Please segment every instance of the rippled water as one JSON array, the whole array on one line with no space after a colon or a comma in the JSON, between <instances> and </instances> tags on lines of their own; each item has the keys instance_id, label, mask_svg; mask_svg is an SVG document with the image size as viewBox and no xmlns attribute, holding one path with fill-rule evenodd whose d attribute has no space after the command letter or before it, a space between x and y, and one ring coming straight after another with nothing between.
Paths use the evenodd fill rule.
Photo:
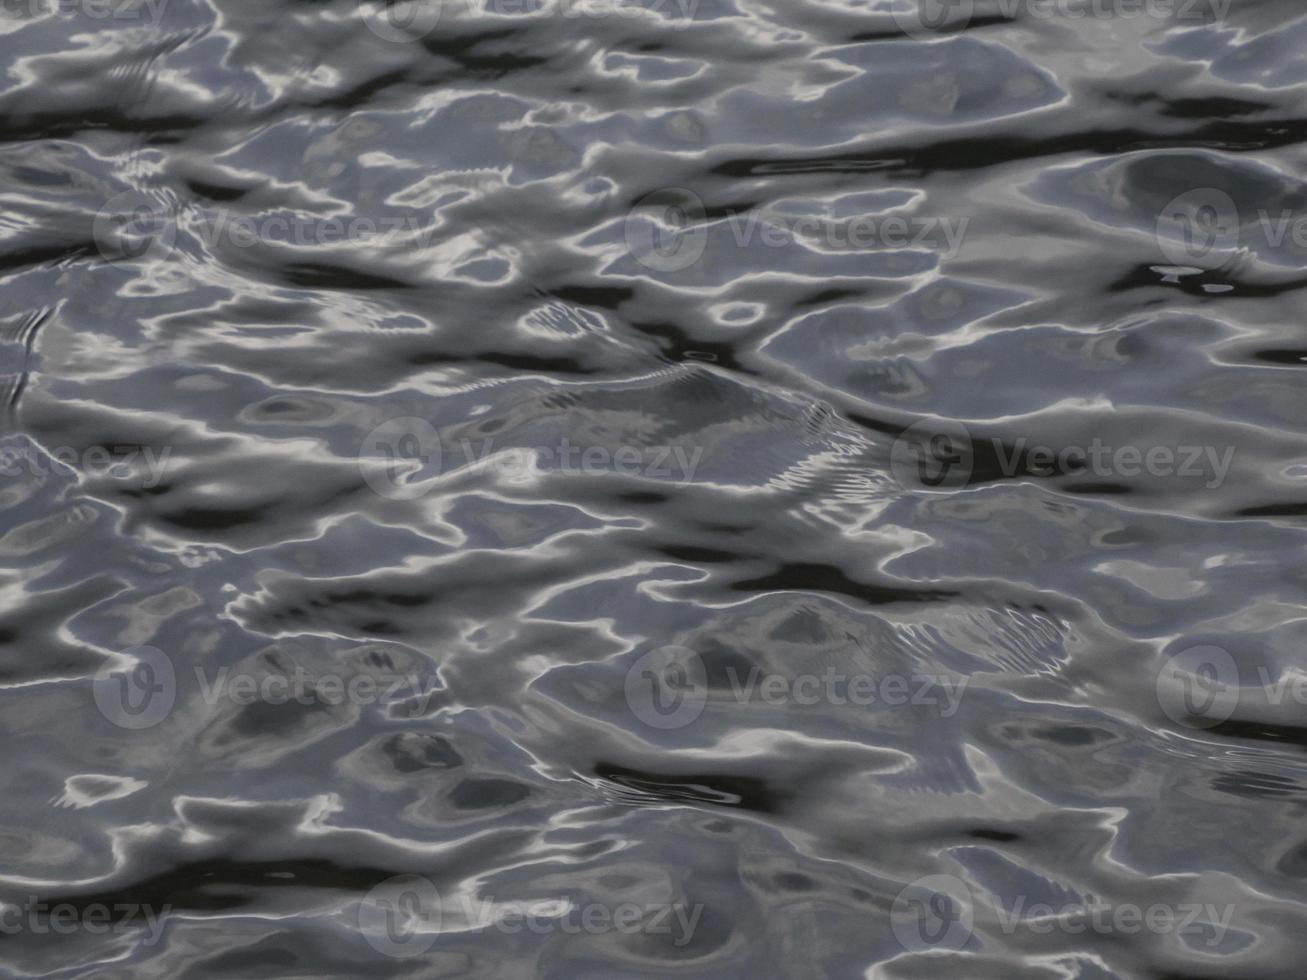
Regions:
<instances>
[{"instance_id":1,"label":"rippled water","mask_svg":"<svg viewBox=\"0 0 1307 980\"><path fill-rule=\"evenodd\" d=\"M416 4L226 0L5 0L0 230L1 487L0 721L8 746L0 806L0 966L9 977L897 978L1300 978L1307 916L1306 401L1303 397L1307 15L1295 0L966 0L918 9L913 0L424 0Z\"/></svg>"}]
</instances>

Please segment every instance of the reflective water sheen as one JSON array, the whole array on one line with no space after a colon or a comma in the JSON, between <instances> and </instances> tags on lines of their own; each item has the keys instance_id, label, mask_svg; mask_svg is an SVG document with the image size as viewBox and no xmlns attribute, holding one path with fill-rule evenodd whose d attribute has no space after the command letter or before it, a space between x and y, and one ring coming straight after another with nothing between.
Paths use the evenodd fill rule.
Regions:
<instances>
[{"instance_id":1,"label":"reflective water sheen","mask_svg":"<svg viewBox=\"0 0 1307 980\"><path fill-rule=\"evenodd\" d=\"M1 8L0 288L0 724L7 748L0 795L0 971L11 977L911 978L915 980L1299 979L1307 920L1307 358L1302 299L1307 276L1307 11L1288 0L751 0L321 0L7 0Z\"/></svg>"}]
</instances>

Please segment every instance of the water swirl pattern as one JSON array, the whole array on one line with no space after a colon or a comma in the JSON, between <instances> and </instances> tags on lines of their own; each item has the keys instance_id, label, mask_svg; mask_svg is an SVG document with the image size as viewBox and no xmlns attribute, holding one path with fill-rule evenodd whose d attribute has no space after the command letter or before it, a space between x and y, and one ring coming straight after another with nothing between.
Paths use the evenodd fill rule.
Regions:
<instances>
[{"instance_id":1,"label":"water swirl pattern","mask_svg":"<svg viewBox=\"0 0 1307 980\"><path fill-rule=\"evenodd\" d=\"M389 978L817 980L1301 980L1307 920L1307 357L1302 298L1307 279L1307 10L1290 0L8 0L0 8L0 732L0 976L58 978Z\"/></svg>"}]
</instances>

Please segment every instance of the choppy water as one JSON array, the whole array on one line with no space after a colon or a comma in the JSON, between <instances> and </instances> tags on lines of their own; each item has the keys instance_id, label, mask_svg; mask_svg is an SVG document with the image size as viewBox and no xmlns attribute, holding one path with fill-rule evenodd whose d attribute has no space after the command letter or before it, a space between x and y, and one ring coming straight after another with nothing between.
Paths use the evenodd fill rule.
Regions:
<instances>
[{"instance_id":1,"label":"choppy water","mask_svg":"<svg viewBox=\"0 0 1307 980\"><path fill-rule=\"evenodd\" d=\"M4 406L0 607L0 969L40 977L931 978L1301 978L1307 877L1307 445L1303 422L1307 14L1296 0L976 0L918 12L912 0L641 0L640 5L468 0L407 5L235 0L10 0L2 7L0 393Z\"/></svg>"}]
</instances>

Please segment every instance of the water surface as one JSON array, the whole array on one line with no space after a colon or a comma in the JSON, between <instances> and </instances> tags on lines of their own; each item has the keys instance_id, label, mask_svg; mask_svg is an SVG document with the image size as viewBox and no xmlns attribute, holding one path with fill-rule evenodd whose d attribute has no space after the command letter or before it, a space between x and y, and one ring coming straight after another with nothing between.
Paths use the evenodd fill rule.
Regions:
<instances>
[{"instance_id":1,"label":"water surface","mask_svg":"<svg viewBox=\"0 0 1307 980\"><path fill-rule=\"evenodd\" d=\"M1290 0L957 3L920 17L912 0L642 0L635 5L463 0L436 5L228 0L17 0L4 6L0 234L1 487L0 725L8 747L0 804L0 969L19 977L937 978L1300 978L1307 904L1306 446L1301 292L1307 260L1305 13Z\"/></svg>"}]
</instances>

